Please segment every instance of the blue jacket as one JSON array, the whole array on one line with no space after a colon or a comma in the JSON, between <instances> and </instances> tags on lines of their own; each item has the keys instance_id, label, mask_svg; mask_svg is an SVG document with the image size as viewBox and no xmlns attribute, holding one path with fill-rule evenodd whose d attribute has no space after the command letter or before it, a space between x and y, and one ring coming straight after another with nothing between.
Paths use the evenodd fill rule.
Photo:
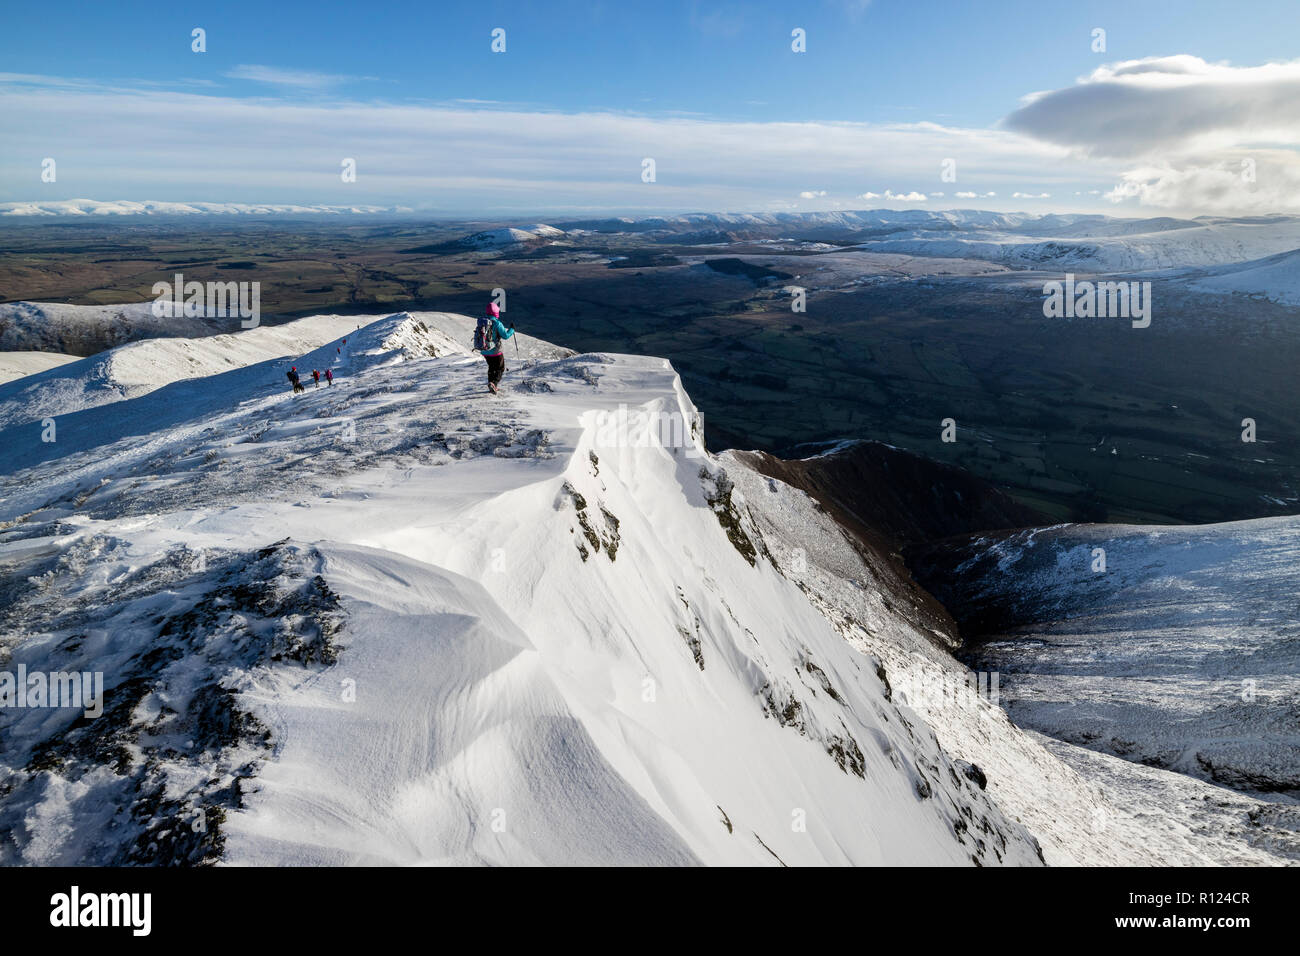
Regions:
<instances>
[{"instance_id":1,"label":"blue jacket","mask_svg":"<svg viewBox=\"0 0 1300 956\"><path fill-rule=\"evenodd\" d=\"M501 322L499 318L494 318L490 320L494 326L496 335L501 341L512 337L515 329L507 327ZM496 346L486 349L481 352L484 356L494 356L503 354L499 342Z\"/></svg>"}]
</instances>

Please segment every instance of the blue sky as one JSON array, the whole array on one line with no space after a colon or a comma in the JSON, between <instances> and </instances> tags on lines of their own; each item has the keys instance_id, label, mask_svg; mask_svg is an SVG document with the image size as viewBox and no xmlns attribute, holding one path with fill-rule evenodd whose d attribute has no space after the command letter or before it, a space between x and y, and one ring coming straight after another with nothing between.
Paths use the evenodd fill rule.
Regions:
<instances>
[{"instance_id":1,"label":"blue sky","mask_svg":"<svg viewBox=\"0 0 1300 956\"><path fill-rule=\"evenodd\" d=\"M459 212L853 207L895 204L891 197L924 195L928 205L1071 209L1153 205L1177 212L1218 211L1203 202L1218 191L1206 177L1260 148L1259 162L1290 184L1291 115L1264 142L1219 117L1213 141L1188 154L1191 134L1128 157L1062 132L1049 98L1033 116L1016 116L1026 95L1054 91L1065 108L1112 109L1115 95L1146 101L1169 80L1197 87L1179 108L1199 110L1197 95L1223 110L1225 88L1284 100L1294 77L1217 72L1292 63L1300 10L1295 0L1065 3L816 0L806 3L226 3L179 9L175 3L9 5L0 32L0 123L11 135L0 146L0 201L71 198L374 203ZM1142 78L1093 74L1109 65L1146 60L1167 63ZM345 196L327 180L340 159L355 157L360 175ZM61 157L57 182L43 183L30 172L45 156ZM635 176L645 155L659 163L654 194ZM936 169L946 157L957 160L957 182L939 182ZM807 32L807 53L792 53L790 31L798 26ZM193 27L207 30L207 53L189 49ZM506 53L492 54L490 30L506 29ZM1105 114L1086 117L1083 125L1106 137ZM1106 29L1106 52L1092 50L1095 27ZM156 132L139 115L150 103L158 112ZM1242 211L1259 211L1257 179ZM1168 188L1191 177L1202 189ZM775 149L774 136L800 147ZM170 140L164 125L180 111ZM1191 72L1176 63L1205 62Z\"/></svg>"}]
</instances>

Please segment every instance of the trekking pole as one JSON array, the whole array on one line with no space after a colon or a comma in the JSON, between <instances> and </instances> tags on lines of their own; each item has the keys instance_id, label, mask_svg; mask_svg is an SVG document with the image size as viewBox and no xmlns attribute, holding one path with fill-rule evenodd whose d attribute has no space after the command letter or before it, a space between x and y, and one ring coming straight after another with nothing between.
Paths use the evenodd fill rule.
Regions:
<instances>
[{"instance_id":1,"label":"trekking pole","mask_svg":"<svg viewBox=\"0 0 1300 956\"><path fill-rule=\"evenodd\" d=\"M518 358L519 353L517 336L511 335L512 339L514 339L516 346L516 353ZM512 321L512 323L509 326L513 334L516 331Z\"/></svg>"}]
</instances>

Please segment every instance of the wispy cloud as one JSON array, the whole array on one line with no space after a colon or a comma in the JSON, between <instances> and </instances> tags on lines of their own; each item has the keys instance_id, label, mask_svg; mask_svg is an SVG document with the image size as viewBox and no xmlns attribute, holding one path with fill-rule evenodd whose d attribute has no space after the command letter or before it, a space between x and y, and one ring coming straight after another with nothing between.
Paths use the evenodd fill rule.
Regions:
<instances>
[{"instance_id":1,"label":"wispy cloud","mask_svg":"<svg viewBox=\"0 0 1300 956\"><path fill-rule=\"evenodd\" d=\"M1006 131L959 129L928 123L765 122L614 112L563 112L485 104L403 103L343 98L328 88L287 85L275 99L147 89L107 89L74 82L0 80L0 200L68 199L85 196L159 200L318 204L417 205L450 213L580 209L680 211L772 208L805 190L824 203L861 193L864 174L877 181L940 184L938 157L954 156L1008 190L1039 182L1043 168L1078 183L1097 181L1093 164L1066 162L1068 150ZM42 184L32 156L58 158L58 184ZM900 204L926 201L924 191L887 191L877 198ZM356 159L357 180L343 183L339 166L344 158ZM656 159L655 182L642 181L642 159Z\"/></svg>"},{"instance_id":2,"label":"wispy cloud","mask_svg":"<svg viewBox=\"0 0 1300 956\"><path fill-rule=\"evenodd\" d=\"M373 80L375 77L360 77L347 75L285 69L270 66L249 64L236 66L222 75L229 78L246 80L283 87L323 90L346 83L361 80Z\"/></svg>"}]
</instances>

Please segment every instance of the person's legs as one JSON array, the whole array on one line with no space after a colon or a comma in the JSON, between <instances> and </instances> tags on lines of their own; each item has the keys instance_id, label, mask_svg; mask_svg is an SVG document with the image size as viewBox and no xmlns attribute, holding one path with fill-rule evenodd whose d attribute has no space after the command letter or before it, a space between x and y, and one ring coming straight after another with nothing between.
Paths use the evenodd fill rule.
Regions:
<instances>
[{"instance_id":1,"label":"person's legs","mask_svg":"<svg viewBox=\"0 0 1300 956\"><path fill-rule=\"evenodd\" d=\"M494 388L500 381L505 369L505 363L503 355L486 356L488 367L488 378L489 386Z\"/></svg>"}]
</instances>

